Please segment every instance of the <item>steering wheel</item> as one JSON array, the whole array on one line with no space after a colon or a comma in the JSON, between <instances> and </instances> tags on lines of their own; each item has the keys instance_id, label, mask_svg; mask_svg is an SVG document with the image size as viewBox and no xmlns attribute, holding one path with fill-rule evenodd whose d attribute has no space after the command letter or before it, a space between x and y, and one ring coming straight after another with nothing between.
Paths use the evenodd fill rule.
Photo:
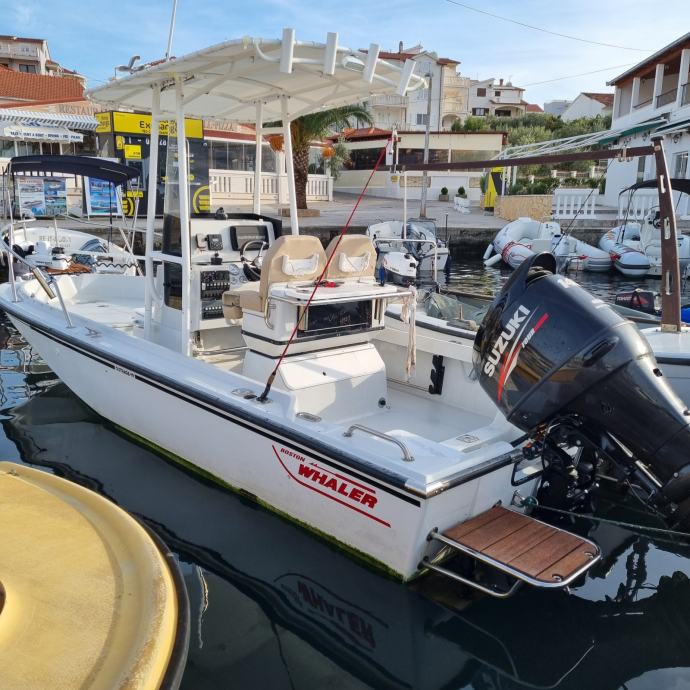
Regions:
<instances>
[{"instance_id":1,"label":"steering wheel","mask_svg":"<svg viewBox=\"0 0 690 690\"><path fill-rule=\"evenodd\" d=\"M240 249L240 260L242 263L243 272L249 281L256 281L260 280L261 272L261 265L263 257L263 250L267 248L268 244L263 240L249 240L242 245ZM244 253L254 245L258 245L257 255L250 261Z\"/></svg>"}]
</instances>

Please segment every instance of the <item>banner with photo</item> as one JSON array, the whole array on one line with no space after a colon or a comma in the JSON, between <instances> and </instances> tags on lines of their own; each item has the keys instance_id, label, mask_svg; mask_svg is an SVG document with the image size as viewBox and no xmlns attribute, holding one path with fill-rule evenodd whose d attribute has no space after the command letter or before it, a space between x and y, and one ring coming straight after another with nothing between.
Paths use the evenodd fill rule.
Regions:
<instances>
[{"instance_id":1,"label":"banner with photo","mask_svg":"<svg viewBox=\"0 0 690 690\"><path fill-rule=\"evenodd\" d=\"M20 215L24 217L50 217L67 213L67 201L66 178L60 177L18 176L16 180L16 192L18 200Z\"/></svg>"},{"instance_id":2,"label":"banner with photo","mask_svg":"<svg viewBox=\"0 0 690 690\"><path fill-rule=\"evenodd\" d=\"M121 201L116 188L107 181L93 178L86 178L85 190L87 215L92 216L107 215L122 216L122 208Z\"/></svg>"}]
</instances>

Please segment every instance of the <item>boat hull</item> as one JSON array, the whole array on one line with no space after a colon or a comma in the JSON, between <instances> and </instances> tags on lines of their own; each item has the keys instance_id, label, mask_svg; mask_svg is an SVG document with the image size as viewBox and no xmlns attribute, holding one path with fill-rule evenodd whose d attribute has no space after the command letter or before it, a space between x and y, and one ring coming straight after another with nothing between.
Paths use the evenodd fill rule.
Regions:
<instances>
[{"instance_id":1,"label":"boat hull","mask_svg":"<svg viewBox=\"0 0 690 690\"><path fill-rule=\"evenodd\" d=\"M361 463L358 467L308 434L271 422L272 407L253 401L253 414L227 403L221 382L214 391L193 386L193 372L171 380L142 367L140 362L151 362L163 348L138 340L136 362L110 357L107 347L93 346L101 338L76 337L24 319L3 301L15 326L54 371L82 400L104 417L205 474L334 541L352 553L404 580L414 576L428 547L426 536L435 527L442 529L488 508L499 499L509 505L513 490L511 482L512 461L508 455L496 458L480 475L428 496L407 488L402 478ZM169 420L184 420L184 425L176 425Z\"/></svg>"}]
</instances>

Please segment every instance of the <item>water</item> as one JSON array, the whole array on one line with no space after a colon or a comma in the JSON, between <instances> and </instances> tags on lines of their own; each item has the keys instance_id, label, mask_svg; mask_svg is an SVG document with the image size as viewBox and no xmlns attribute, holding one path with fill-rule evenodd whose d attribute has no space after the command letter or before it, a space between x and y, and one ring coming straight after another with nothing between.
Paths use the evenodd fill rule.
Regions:
<instances>
[{"instance_id":1,"label":"water","mask_svg":"<svg viewBox=\"0 0 690 690\"><path fill-rule=\"evenodd\" d=\"M45 469L89 487L110 498L151 526L179 557L191 600L192 625L189 657L182 687L186 690L239 688L314 689L393 688L503 690L554 687L567 690L690 688L690 581L687 576L690 548L674 540L645 537L626 529L578 521L576 528L599 542L605 557L572 592L541 592L525 587L507 602L472 596L432 576L412 585L401 585L371 571L301 529L241 498L193 475L130 440L78 401L2 318L0 322L0 457ZM477 264L456 262L450 281L465 288L496 288L506 276L496 270L475 276ZM609 495L598 504L601 517L637 522L647 520L639 506ZM603 294L613 288L601 276L592 288ZM219 454L230 454L233 449L219 448Z\"/></svg>"}]
</instances>

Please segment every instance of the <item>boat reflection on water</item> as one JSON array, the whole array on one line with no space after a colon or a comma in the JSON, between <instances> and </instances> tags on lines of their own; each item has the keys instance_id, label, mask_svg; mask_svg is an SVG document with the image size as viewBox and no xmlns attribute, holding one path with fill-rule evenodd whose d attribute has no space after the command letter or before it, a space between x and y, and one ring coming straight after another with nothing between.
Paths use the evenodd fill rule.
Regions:
<instances>
[{"instance_id":1,"label":"boat reflection on water","mask_svg":"<svg viewBox=\"0 0 690 690\"><path fill-rule=\"evenodd\" d=\"M46 386L42 373L24 373L33 398L3 410L3 429L26 463L38 465L106 495L150 525L179 556L186 574L193 618L189 659L183 687L201 690L226 687L441 688L617 688L635 678L634 688L658 688L676 681L690 684L690 582L686 576L688 547L649 540L617 527L598 528L594 537L604 548L605 558L572 593L535 591L524 587L512 600L463 599L461 591L428 577L409 587L387 579L281 518L164 460L156 453L130 441L87 408L57 380ZM218 448L219 454L231 453L233 449Z\"/></svg>"}]
</instances>

